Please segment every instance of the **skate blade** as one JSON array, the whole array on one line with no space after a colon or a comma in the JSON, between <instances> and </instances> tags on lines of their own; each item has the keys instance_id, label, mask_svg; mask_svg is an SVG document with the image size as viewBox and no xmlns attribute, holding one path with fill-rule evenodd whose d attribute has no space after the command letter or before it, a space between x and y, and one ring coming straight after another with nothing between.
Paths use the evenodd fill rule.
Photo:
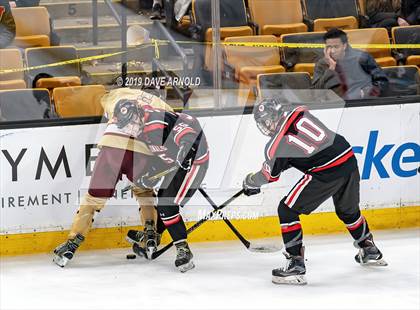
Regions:
<instances>
[{"instance_id":1,"label":"skate blade","mask_svg":"<svg viewBox=\"0 0 420 310\"><path fill-rule=\"evenodd\" d=\"M148 247L146 252L146 256L148 257L145 257L149 260L152 260L153 254L154 253L156 252L157 248L155 247Z\"/></svg>"},{"instance_id":2,"label":"skate blade","mask_svg":"<svg viewBox=\"0 0 420 310\"><path fill-rule=\"evenodd\" d=\"M187 272L187 271L192 269L196 267L195 266L193 262L191 261L189 262L188 263L177 267L181 273L183 273Z\"/></svg>"},{"instance_id":3,"label":"skate blade","mask_svg":"<svg viewBox=\"0 0 420 310\"><path fill-rule=\"evenodd\" d=\"M297 285L305 285L307 284L306 277L303 275L293 275L295 276L280 277L276 276L272 276L272 283L277 284Z\"/></svg>"},{"instance_id":4,"label":"skate blade","mask_svg":"<svg viewBox=\"0 0 420 310\"><path fill-rule=\"evenodd\" d=\"M385 260L381 259L377 260L370 260L365 263L361 263L362 266L380 266L385 267L383 266L388 266L388 264Z\"/></svg>"},{"instance_id":5,"label":"skate blade","mask_svg":"<svg viewBox=\"0 0 420 310\"><path fill-rule=\"evenodd\" d=\"M66 265L69 261L69 259L65 257L61 257L57 255L56 254L53 258L53 262L59 266L63 268L63 267L67 266Z\"/></svg>"}]
</instances>

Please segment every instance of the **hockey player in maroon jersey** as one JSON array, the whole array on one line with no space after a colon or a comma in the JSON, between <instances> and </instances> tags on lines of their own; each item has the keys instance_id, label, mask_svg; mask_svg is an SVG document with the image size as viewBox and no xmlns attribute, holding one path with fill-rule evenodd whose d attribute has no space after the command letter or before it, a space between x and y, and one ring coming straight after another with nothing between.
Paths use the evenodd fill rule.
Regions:
<instances>
[{"instance_id":1,"label":"hockey player in maroon jersey","mask_svg":"<svg viewBox=\"0 0 420 310\"><path fill-rule=\"evenodd\" d=\"M361 264L386 265L381 253L374 243L366 220L361 213L359 207L359 188L360 178L356 159L350 145L344 137L330 130L303 106L287 110L278 99L264 99L255 106L254 115L257 126L262 133L271 137L265 148L265 160L260 171L248 174L243 183L244 193L249 196L260 193L260 187L265 184L278 181L282 172L293 167L304 173L302 177L284 198L279 202L278 211L287 262L286 267L272 270L272 281L276 284L306 284L305 276L306 272L304 260L304 248L302 244L303 234L299 218L299 214L309 214L328 198L332 196L337 216L343 221L354 240L354 246L360 250L354 259Z\"/></svg>"},{"instance_id":2,"label":"hockey player in maroon jersey","mask_svg":"<svg viewBox=\"0 0 420 310\"><path fill-rule=\"evenodd\" d=\"M187 236L185 224L179 211L179 206L184 206L200 185L207 171L209 158L209 152L206 138L198 121L194 118L186 114L166 111L147 106L140 107L130 100L123 100L116 105L114 115L118 128L129 131L131 135L146 143L152 153L159 158L159 162L152 167L150 173L146 173L139 181L144 187L155 187L157 182L149 182L148 176L176 165L180 168L165 176L159 186L157 208L161 218L173 240L177 250L175 264L181 272L185 272L195 267L192 261L193 256L187 242Z\"/></svg>"}]
</instances>

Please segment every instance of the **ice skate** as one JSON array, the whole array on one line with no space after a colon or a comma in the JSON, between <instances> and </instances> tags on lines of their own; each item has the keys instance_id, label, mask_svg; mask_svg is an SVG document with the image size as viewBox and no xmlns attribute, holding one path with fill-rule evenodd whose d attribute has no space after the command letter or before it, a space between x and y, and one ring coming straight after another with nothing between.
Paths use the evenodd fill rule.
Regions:
<instances>
[{"instance_id":1,"label":"ice skate","mask_svg":"<svg viewBox=\"0 0 420 310\"><path fill-rule=\"evenodd\" d=\"M60 245L54 250L54 254L53 261L56 264L61 267L65 267L68 262L73 258L75 252L80 245L84 240L84 237L80 234L76 234L75 238L67 240L66 242Z\"/></svg>"},{"instance_id":2,"label":"ice skate","mask_svg":"<svg viewBox=\"0 0 420 310\"><path fill-rule=\"evenodd\" d=\"M354 244L356 248L359 248L359 253L355 255L356 262L363 266L386 266L388 265L386 261L382 259L383 255L373 242L373 238L374 237L370 236L363 241L359 243Z\"/></svg>"},{"instance_id":3,"label":"ice skate","mask_svg":"<svg viewBox=\"0 0 420 310\"><path fill-rule=\"evenodd\" d=\"M283 253L285 254L287 260L286 267L282 268L279 268L272 270L272 283L276 284L304 285L307 284L306 277L305 278L306 270L303 256L294 256L287 253Z\"/></svg>"},{"instance_id":4,"label":"ice skate","mask_svg":"<svg viewBox=\"0 0 420 310\"><path fill-rule=\"evenodd\" d=\"M192 260L193 256L193 255L186 241L182 241L174 245L176 246L177 254L175 262L175 266L183 273L194 268L195 266Z\"/></svg>"},{"instance_id":5,"label":"ice skate","mask_svg":"<svg viewBox=\"0 0 420 310\"><path fill-rule=\"evenodd\" d=\"M151 259L152 255L157 249L157 247L160 243L161 235L156 232L153 221L146 221L144 231L134 230L129 230L127 234L126 239L129 243L133 244L133 250L137 255Z\"/></svg>"}]
</instances>

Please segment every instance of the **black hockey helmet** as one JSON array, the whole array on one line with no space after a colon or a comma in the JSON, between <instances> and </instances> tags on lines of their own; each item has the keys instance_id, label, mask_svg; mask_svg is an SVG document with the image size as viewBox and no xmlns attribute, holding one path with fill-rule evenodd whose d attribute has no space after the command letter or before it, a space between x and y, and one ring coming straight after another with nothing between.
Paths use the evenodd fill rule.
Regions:
<instances>
[{"instance_id":1,"label":"black hockey helmet","mask_svg":"<svg viewBox=\"0 0 420 310\"><path fill-rule=\"evenodd\" d=\"M117 103L114 109L114 114L113 116L116 122L117 127L121 129L128 125L133 119L134 121L135 116L137 116L141 119L143 115L143 111L142 110L139 106L136 100L122 99L117 102Z\"/></svg>"},{"instance_id":2,"label":"black hockey helmet","mask_svg":"<svg viewBox=\"0 0 420 310\"><path fill-rule=\"evenodd\" d=\"M256 122L258 128L264 135L271 136L274 134L277 125L283 111L282 109L283 105L279 99L269 98L264 98L257 102L254 109L254 118Z\"/></svg>"}]
</instances>

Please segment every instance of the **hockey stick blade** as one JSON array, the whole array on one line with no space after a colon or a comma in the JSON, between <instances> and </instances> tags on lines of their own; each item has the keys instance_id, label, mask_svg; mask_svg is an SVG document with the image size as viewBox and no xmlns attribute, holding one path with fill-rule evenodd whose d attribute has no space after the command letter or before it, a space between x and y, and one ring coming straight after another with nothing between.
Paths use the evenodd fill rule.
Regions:
<instances>
[{"instance_id":1,"label":"hockey stick blade","mask_svg":"<svg viewBox=\"0 0 420 310\"><path fill-rule=\"evenodd\" d=\"M187 236L211 218L220 210L224 208L228 205L238 197L243 194L243 190L241 190L235 194L230 198L218 207L212 211L203 218L197 222L187 230ZM153 253L151 258L154 259L158 258L161 255L173 246L173 241L172 241L164 247L157 251Z\"/></svg>"},{"instance_id":2,"label":"hockey stick blade","mask_svg":"<svg viewBox=\"0 0 420 310\"><path fill-rule=\"evenodd\" d=\"M235 227L229 220L224 217L223 216L223 220L246 248L251 252L266 253L278 252L282 249L281 247L277 247L274 245L254 245L243 236ZM215 210L221 211L220 210L220 209L210 197L203 188L200 187L199 190L200 192L213 208Z\"/></svg>"},{"instance_id":3,"label":"hockey stick blade","mask_svg":"<svg viewBox=\"0 0 420 310\"><path fill-rule=\"evenodd\" d=\"M252 244L252 242L248 248L249 251L259 253L272 253L277 252L282 250L282 248L281 246L269 245L260 245Z\"/></svg>"}]
</instances>

